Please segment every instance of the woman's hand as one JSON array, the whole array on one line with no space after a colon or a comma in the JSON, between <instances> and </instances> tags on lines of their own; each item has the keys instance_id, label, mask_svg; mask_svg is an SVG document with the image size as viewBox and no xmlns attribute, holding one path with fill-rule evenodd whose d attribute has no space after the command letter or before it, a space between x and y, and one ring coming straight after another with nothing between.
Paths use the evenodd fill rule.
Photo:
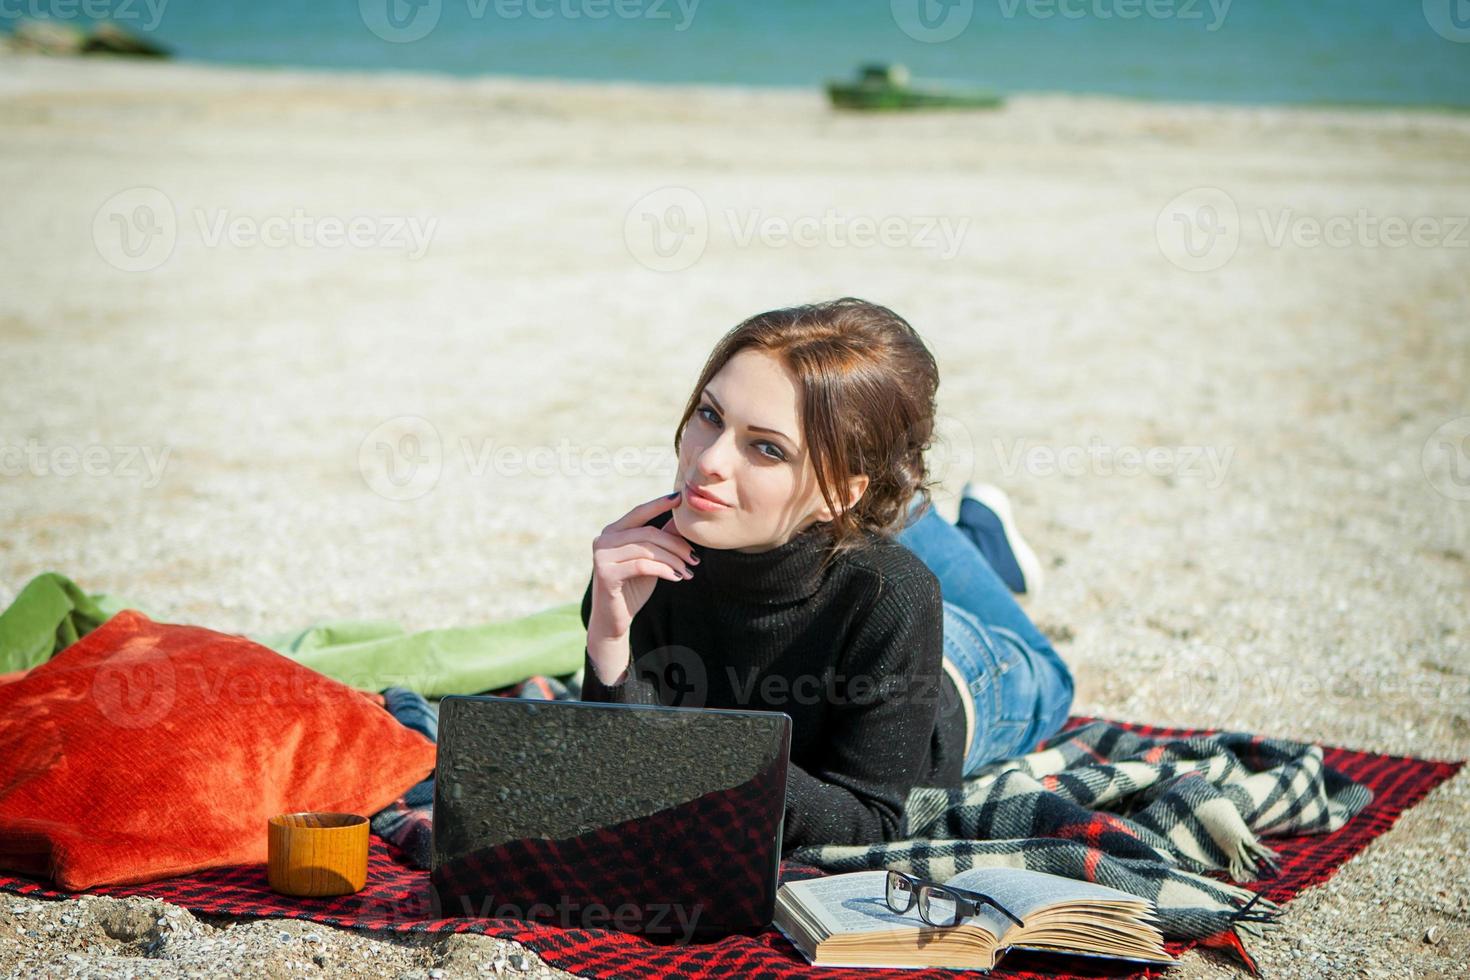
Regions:
<instances>
[{"instance_id":1,"label":"woman's hand","mask_svg":"<svg viewBox=\"0 0 1470 980\"><path fill-rule=\"evenodd\" d=\"M658 529L646 523L659 514L678 505L679 493L642 503L606 527L593 543L593 575L592 606L588 623L588 650L600 677L620 675L628 660L627 639L633 618L647 602L659 578L677 582L692 578L691 564L698 563L687 540L671 529L672 521Z\"/></svg>"}]
</instances>

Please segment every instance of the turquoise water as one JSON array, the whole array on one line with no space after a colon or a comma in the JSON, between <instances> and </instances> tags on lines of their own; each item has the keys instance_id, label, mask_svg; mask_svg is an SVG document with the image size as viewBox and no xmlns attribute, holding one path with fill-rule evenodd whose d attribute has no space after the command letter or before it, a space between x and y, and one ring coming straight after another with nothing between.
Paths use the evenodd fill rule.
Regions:
<instances>
[{"instance_id":1,"label":"turquoise water","mask_svg":"<svg viewBox=\"0 0 1470 980\"><path fill-rule=\"evenodd\" d=\"M231 0L6 0L0 4L0 23L35 14L83 24L79 11L111 11L113 19L170 47L182 58L222 63L647 81L807 87L850 74L860 61L902 61L917 78L939 78L1002 91L1063 91L1154 98L1263 103L1361 103L1470 106L1470 0L925 0Z\"/></svg>"}]
</instances>

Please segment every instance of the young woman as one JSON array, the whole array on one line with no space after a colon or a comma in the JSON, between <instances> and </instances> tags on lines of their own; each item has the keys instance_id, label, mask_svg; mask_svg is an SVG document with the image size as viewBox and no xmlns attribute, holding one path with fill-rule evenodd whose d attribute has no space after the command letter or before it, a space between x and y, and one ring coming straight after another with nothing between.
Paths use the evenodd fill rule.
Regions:
<instances>
[{"instance_id":1,"label":"young woman","mask_svg":"<svg viewBox=\"0 0 1470 980\"><path fill-rule=\"evenodd\" d=\"M932 508L923 453L932 440L938 375L933 357L911 325L886 307L850 298L758 314L731 330L711 353L676 430L676 492L639 505L606 527L593 543L593 572L581 609L587 637L583 700L785 711L794 719L783 850L810 844L859 844L901 839L905 799L915 785L953 787L988 761L1030 751L1064 724L1074 694L1071 673L1010 593L1036 590L1040 568L1020 540L999 490L965 491L958 525L947 522Z\"/></svg>"}]
</instances>

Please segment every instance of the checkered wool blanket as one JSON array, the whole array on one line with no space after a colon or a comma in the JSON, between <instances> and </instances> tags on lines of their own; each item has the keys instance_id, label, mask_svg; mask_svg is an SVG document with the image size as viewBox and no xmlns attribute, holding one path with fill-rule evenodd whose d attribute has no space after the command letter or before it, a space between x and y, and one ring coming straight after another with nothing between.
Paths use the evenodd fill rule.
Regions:
<instances>
[{"instance_id":1,"label":"checkered wool blanket","mask_svg":"<svg viewBox=\"0 0 1470 980\"><path fill-rule=\"evenodd\" d=\"M1158 909L1160 931L1169 939L1193 939L1234 950L1255 970L1245 935L1276 927L1281 907L1247 889L1199 874L1222 870L1237 882L1275 873L1277 854L1257 840L1263 834L1320 834L1335 831L1372 801L1371 791L1325 766L1321 746L1232 732L1185 738L1149 738L1099 719L1056 735L1034 753L990 764L957 789L915 788L907 800L901 841L865 846L811 846L794 850L788 858L833 872L889 868L940 881L974 866L1020 867L1097 882L1152 900Z\"/></svg>"}]
</instances>

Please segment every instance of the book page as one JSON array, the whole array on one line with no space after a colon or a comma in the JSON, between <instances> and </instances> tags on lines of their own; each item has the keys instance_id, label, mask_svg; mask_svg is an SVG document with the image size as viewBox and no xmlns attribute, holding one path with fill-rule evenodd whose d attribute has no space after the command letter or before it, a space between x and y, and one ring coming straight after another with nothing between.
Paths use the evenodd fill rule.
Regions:
<instances>
[{"instance_id":1,"label":"book page","mask_svg":"<svg viewBox=\"0 0 1470 980\"><path fill-rule=\"evenodd\" d=\"M884 896L887 871L849 873L789 883L786 887L801 895L803 903L831 934L868 932L909 928L918 931L933 931L935 927L930 926L921 919L916 905L901 915L888 908ZM975 926L998 938L1008 921L993 909L985 908L980 915L965 920L966 924Z\"/></svg>"},{"instance_id":2,"label":"book page","mask_svg":"<svg viewBox=\"0 0 1470 980\"><path fill-rule=\"evenodd\" d=\"M1117 889L1088 882L1020 868L978 867L957 874L945 882L955 887L980 892L993 898L1023 920L1044 907L1061 903L1124 902L1136 905L1151 906L1148 900ZM1002 923L1009 925L1009 920L996 913Z\"/></svg>"}]
</instances>

